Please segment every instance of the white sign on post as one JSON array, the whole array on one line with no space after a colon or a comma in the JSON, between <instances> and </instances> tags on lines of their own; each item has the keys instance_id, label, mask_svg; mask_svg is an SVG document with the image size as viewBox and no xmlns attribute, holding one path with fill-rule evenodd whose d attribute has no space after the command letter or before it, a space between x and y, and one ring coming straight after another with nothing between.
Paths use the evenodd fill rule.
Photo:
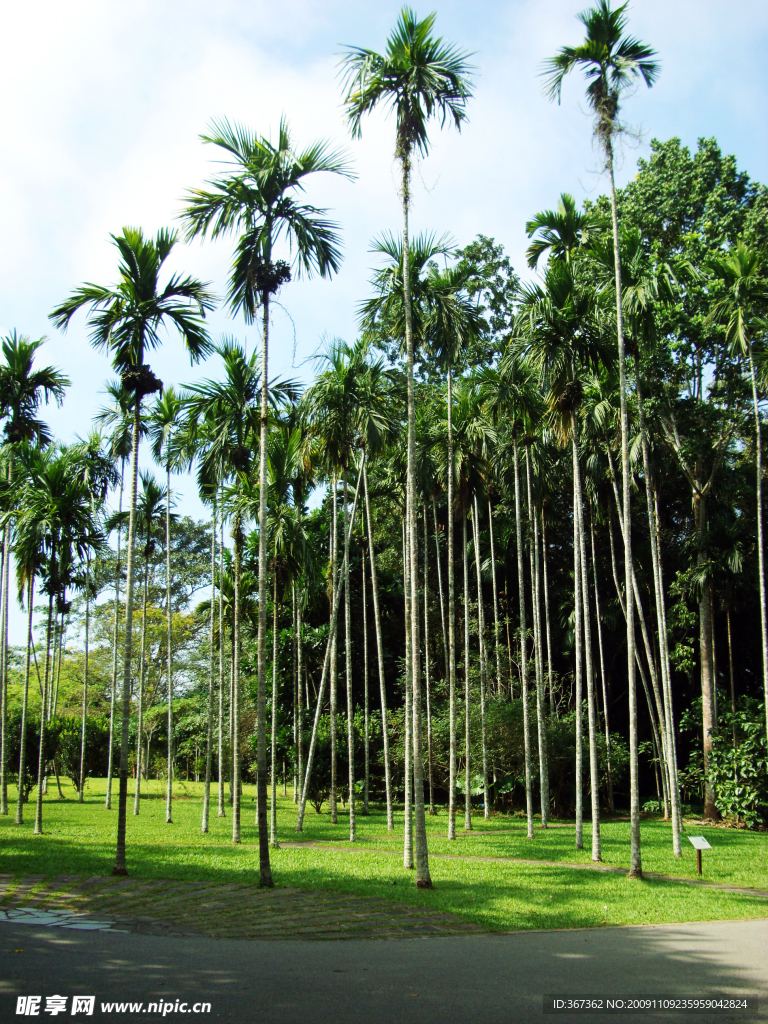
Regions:
<instances>
[{"instance_id":1,"label":"white sign on post","mask_svg":"<svg viewBox=\"0 0 768 1024\"><path fill-rule=\"evenodd\" d=\"M690 842L696 850L707 850L712 848L706 839L700 836L688 836Z\"/></svg>"}]
</instances>

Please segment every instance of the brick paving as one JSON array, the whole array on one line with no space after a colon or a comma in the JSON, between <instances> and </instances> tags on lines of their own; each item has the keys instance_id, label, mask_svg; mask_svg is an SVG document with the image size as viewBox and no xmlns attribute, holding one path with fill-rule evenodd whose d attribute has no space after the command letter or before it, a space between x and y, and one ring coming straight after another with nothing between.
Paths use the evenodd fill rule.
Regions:
<instances>
[{"instance_id":1,"label":"brick paving","mask_svg":"<svg viewBox=\"0 0 768 1024\"><path fill-rule=\"evenodd\" d=\"M396 938L477 933L483 929L454 915L374 898L291 888L263 890L245 884L101 877L62 875L47 881L43 875L30 875L19 878L0 874L0 920L83 930L114 930L156 935L205 936L218 938L305 939Z\"/></svg>"}]
</instances>

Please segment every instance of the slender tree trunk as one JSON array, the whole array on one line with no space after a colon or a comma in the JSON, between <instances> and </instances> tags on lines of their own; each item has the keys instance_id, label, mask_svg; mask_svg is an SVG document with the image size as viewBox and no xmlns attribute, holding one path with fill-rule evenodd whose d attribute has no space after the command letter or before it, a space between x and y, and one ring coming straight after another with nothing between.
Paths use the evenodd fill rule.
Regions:
<instances>
[{"instance_id":1,"label":"slender tree trunk","mask_svg":"<svg viewBox=\"0 0 768 1024\"><path fill-rule=\"evenodd\" d=\"M22 710L20 740L20 754L18 784L18 796L15 823L20 826L23 822L23 808L25 796L25 784L28 696L31 664L32 630L34 603L34 572L30 572L27 584L28 617L27 628L27 643L24 684L22 699Z\"/></svg>"},{"instance_id":2,"label":"slender tree trunk","mask_svg":"<svg viewBox=\"0 0 768 1024\"><path fill-rule=\"evenodd\" d=\"M364 684L364 775L363 806L362 815L369 816L369 781L370 759L369 714L369 671L368 648L367 597L365 558L365 547L361 548L362 588L363 638Z\"/></svg>"},{"instance_id":3,"label":"slender tree trunk","mask_svg":"<svg viewBox=\"0 0 768 1024\"><path fill-rule=\"evenodd\" d=\"M526 807L527 819L527 838L534 838L531 760L530 720L528 696L525 588L520 491L520 480L517 438L514 436L515 515L518 576L519 609L521 644L521 698L523 705Z\"/></svg>"},{"instance_id":4,"label":"slender tree trunk","mask_svg":"<svg viewBox=\"0 0 768 1024\"><path fill-rule=\"evenodd\" d=\"M65 624L64 612L62 611L59 631L58 652L58 657L55 680L55 688L53 691L53 699L50 704L49 713L49 720L57 715L58 696L64 645L65 638L68 625L68 617Z\"/></svg>"},{"instance_id":5,"label":"slender tree trunk","mask_svg":"<svg viewBox=\"0 0 768 1024\"><path fill-rule=\"evenodd\" d=\"M86 560L86 603L85 626L84 669L81 732L81 744L79 774L78 802L83 804L84 798L85 766L87 700L89 677L89 638L90 616L90 554Z\"/></svg>"},{"instance_id":6,"label":"slender tree trunk","mask_svg":"<svg viewBox=\"0 0 768 1024\"><path fill-rule=\"evenodd\" d=\"M596 616L600 664L604 717L606 749L607 787L608 809L611 814L615 810L612 772L611 749L611 737L609 721L609 707L604 657L604 652L596 557L594 524L590 504L590 520L591 546L593 570L593 583L595 596Z\"/></svg>"},{"instance_id":7,"label":"slender tree trunk","mask_svg":"<svg viewBox=\"0 0 768 1024\"><path fill-rule=\"evenodd\" d=\"M766 733L768 737L768 610L766 596L764 539L762 493L762 451L760 410L752 342L749 342L749 359L756 432L756 497L758 540L759 595L760 601L764 699L766 719Z\"/></svg>"},{"instance_id":8,"label":"slender tree trunk","mask_svg":"<svg viewBox=\"0 0 768 1024\"><path fill-rule=\"evenodd\" d=\"M632 580L631 513L630 507L631 489L631 478L629 460L629 437L625 351L623 324L621 264L620 254L618 216L614 177L612 139L608 135L606 142L607 167L609 175L614 255L620 397L625 568L626 592L629 596ZM630 785L630 815L631 823L630 878L642 877L641 851L637 716L637 702L635 672L635 647L634 616L631 602L627 596L626 628L627 632L627 666L629 709Z\"/></svg>"},{"instance_id":9,"label":"slender tree trunk","mask_svg":"<svg viewBox=\"0 0 768 1024\"><path fill-rule=\"evenodd\" d=\"M701 597L699 603L699 648L701 672L703 747L703 757L705 784L704 805L704 817L716 820L721 818L715 802L715 792L710 779L708 770L713 744L712 732L716 725L714 702L714 687L712 657L712 625L710 591L707 585L701 587ZM702 542L706 526L706 499L698 492L694 492L694 513L696 530L699 540L699 549L696 562L703 568L707 562L707 552L703 549Z\"/></svg>"},{"instance_id":10,"label":"slender tree trunk","mask_svg":"<svg viewBox=\"0 0 768 1024\"><path fill-rule=\"evenodd\" d=\"M312 770L319 724L323 708L328 675L332 637L337 625L338 617L341 580L339 580L333 590L332 610L329 637L325 653L319 689L318 689L313 728L307 758L306 768L301 789L301 796L296 827L297 833L302 831L308 793L309 782ZM357 482L354 501L350 521L350 533L353 525L365 466L365 454L363 454L362 462Z\"/></svg>"},{"instance_id":11,"label":"slender tree trunk","mask_svg":"<svg viewBox=\"0 0 768 1024\"><path fill-rule=\"evenodd\" d=\"M269 383L268 368L269 320L269 292L265 290L262 295L263 315L263 338L261 380L261 401L259 487L259 599L258 646L257 733L257 786L259 825L259 887L273 887L270 861L266 811L267 803L266 748L266 617L267 595L267 494L268 481L267 466Z\"/></svg>"},{"instance_id":12,"label":"slender tree trunk","mask_svg":"<svg viewBox=\"0 0 768 1024\"><path fill-rule=\"evenodd\" d=\"M46 771L45 750L45 735L46 717L45 710L47 702L49 687L49 671L51 659L51 639L53 612L53 593L49 597L49 606L46 639L46 655L43 691L43 699L41 704L37 788L37 797L34 830L35 836L43 833L42 816L43 785Z\"/></svg>"},{"instance_id":13,"label":"slender tree trunk","mask_svg":"<svg viewBox=\"0 0 768 1024\"><path fill-rule=\"evenodd\" d=\"M412 728L412 675L413 651L411 642L412 636L410 628L411 620L410 556L407 532L407 516L403 518L402 531L405 638L405 693L404 716L404 867L408 870L414 869L413 852L413 797Z\"/></svg>"},{"instance_id":14,"label":"slender tree trunk","mask_svg":"<svg viewBox=\"0 0 768 1024\"><path fill-rule=\"evenodd\" d=\"M111 684L108 759L105 805L106 809L111 809L112 778L113 773L115 699L117 682L118 660L120 593L121 547L122 525L118 524L115 584L115 595L113 641L113 655ZM121 464L119 499L119 513L122 514L122 507L125 461L122 457Z\"/></svg>"},{"instance_id":15,"label":"slender tree trunk","mask_svg":"<svg viewBox=\"0 0 768 1024\"><path fill-rule=\"evenodd\" d=\"M344 572L345 620L345 672L347 716L348 765L350 843L356 841L356 811L354 743L354 709L352 683L351 601L349 567L349 547L351 530L348 529L347 472L345 467L343 471L343 500Z\"/></svg>"},{"instance_id":16,"label":"slender tree trunk","mask_svg":"<svg viewBox=\"0 0 768 1024\"><path fill-rule=\"evenodd\" d=\"M465 817L464 831L472 831L471 804L471 703L470 680L470 614L469 591L468 543L467 532L467 510L462 507L462 543L464 598L464 663L465 743L465 799L464 803Z\"/></svg>"},{"instance_id":17,"label":"slender tree trunk","mask_svg":"<svg viewBox=\"0 0 768 1024\"><path fill-rule=\"evenodd\" d=\"M447 449L447 537L448 581L448 651L449 711L449 784L448 839L455 840L456 835L456 642L455 575L454 552L454 463L452 416L452 373L450 365L447 372L447 418L448 426Z\"/></svg>"},{"instance_id":18,"label":"slender tree trunk","mask_svg":"<svg viewBox=\"0 0 768 1024\"><path fill-rule=\"evenodd\" d=\"M368 537L374 618L376 638L382 720L383 749L388 832L394 829L391 784L391 768L389 748L386 690L381 623L377 578L367 473L367 469L363 461L362 473L365 495L366 524Z\"/></svg>"},{"instance_id":19,"label":"slender tree trunk","mask_svg":"<svg viewBox=\"0 0 768 1024\"><path fill-rule=\"evenodd\" d=\"M303 625L301 602L301 595L298 595L296 604L297 626L297 769L299 797L303 778L303 720L304 710L302 698L303 692L303 637L302 633Z\"/></svg>"},{"instance_id":20,"label":"slender tree trunk","mask_svg":"<svg viewBox=\"0 0 768 1024\"><path fill-rule=\"evenodd\" d=\"M486 700L488 675L485 642L485 627L480 559L478 502L475 495L473 513L473 531L478 597L478 629L480 664L481 729L484 808L484 819L490 819L490 798L488 782L487 731L487 717Z\"/></svg>"},{"instance_id":21,"label":"slender tree trunk","mask_svg":"<svg viewBox=\"0 0 768 1024\"><path fill-rule=\"evenodd\" d=\"M580 547L577 516L575 510L577 499L577 480L574 472L574 506L573 529L574 567L574 609L575 659L575 780L575 849L583 850L583 762L582 717L583 709L582 650L583 630L582 626L581 575Z\"/></svg>"},{"instance_id":22,"label":"slender tree trunk","mask_svg":"<svg viewBox=\"0 0 768 1024\"><path fill-rule=\"evenodd\" d=\"M127 546L127 567L125 633L123 660L123 677L118 816L116 852L116 859L112 874L117 875L127 875L126 856L126 824L128 777L129 731L130 715L132 640L132 632L134 593L136 513L140 430L140 396L136 395L134 403L131 466L130 512Z\"/></svg>"},{"instance_id":23,"label":"slender tree trunk","mask_svg":"<svg viewBox=\"0 0 768 1024\"><path fill-rule=\"evenodd\" d=\"M429 814L433 816L436 814L434 799L432 728L430 681L429 623L428 544L427 507L425 502L423 507L424 567L424 650L425 672L425 688L427 723L428 769L429 791Z\"/></svg>"},{"instance_id":24,"label":"slender tree trunk","mask_svg":"<svg viewBox=\"0 0 768 1024\"><path fill-rule=\"evenodd\" d=\"M413 719L414 817L414 833L417 879L417 888L432 888L429 868L424 800L421 722L420 657L419 646L419 610L417 573L418 563L418 536L416 526L416 457L414 367L414 345L412 321L408 214L410 201L410 152L405 150L400 153L402 169L403 237L403 267L407 377L408 432L408 471L406 508L411 567L410 579L411 597L410 607L412 688L413 692Z\"/></svg>"},{"instance_id":25,"label":"slender tree trunk","mask_svg":"<svg viewBox=\"0 0 768 1024\"><path fill-rule=\"evenodd\" d=\"M443 585L441 561L436 504L434 497L432 503L435 538L436 564L437 568L438 584L441 618L441 635L444 657L444 669L446 679L449 673L449 661Z\"/></svg>"},{"instance_id":26,"label":"slender tree trunk","mask_svg":"<svg viewBox=\"0 0 768 1024\"><path fill-rule=\"evenodd\" d=\"M167 460L166 519L166 601L167 655L167 696L168 708L167 725L168 737L166 799L166 812L165 817L166 823L172 823L172 792L173 772L172 768L173 738L173 681L172 622L171 587L171 548L170 525L171 490L171 473L170 456Z\"/></svg>"},{"instance_id":27,"label":"slender tree trunk","mask_svg":"<svg viewBox=\"0 0 768 1024\"><path fill-rule=\"evenodd\" d=\"M653 497L654 491L651 473L650 459L641 384L639 353L635 353L636 388L639 417L651 552L660 654L660 663L664 712L663 719L668 787L672 813L673 851L675 857L682 857L680 834L680 804L675 753L674 732L671 710L671 674L666 631L665 600L660 578L660 556Z\"/></svg>"},{"instance_id":28,"label":"slender tree trunk","mask_svg":"<svg viewBox=\"0 0 768 1024\"><path fill-rule=\"evenodd\" d=\"M293 804L298 803L298 779L296 767L298 762L297 725L297 698L300 688L300 678L297 671L298 659L297 641L298 633L298 628L296 593L295 581L292 581L291 589L292 593L292 630L293 634L292 645L292 671L293 675L292 686L293 743L294 751L293 794ZM284 790L285 788L285 766L284 768Z\"/></svg>"},{"instance_id":29,"label":"slender tree trunk","mask_svg":"<svg viewBox=\"0 0 768 1024\"><path fill-rule=\"evenodd\" d=\"M215 558L216 536L216 504L214 499L211 529L211 592L209 626L209 671L208 704L206 745L206 765L201 832L205 835L209 829L210 791L212 768L213 724L214 679L215 663L214 638L215 614ZM218 721L221 722L221 710Z\"/></svg>"},{"instance_id":30,"label":"slender tree trunk","mask_svg":"<svg viewBox=\"0 0 768 1024\"><path fill-rule=\"evenodd\" d=\"M548 827L549 798L549 770L544 701L544 691L541 616L538 523L538 512L533 502L532 495L530 461L530 448L526 454L527 489L529 526L529 535L532 542L530 554L534 632L538 743L539 751L541 823L543 830Z\"/></svg>"},{"instance_id":31,"label":"slender tree trunk","mask_svg":"<svg viewBox=\"0 0 768 1024\"><path fill-rule=\"evenodd\" d=\"M223 587L223 577L224 565L223 561L224 539L224 517L222 513L220 524L219 553L219 582L218 609L219 622L218 635L219 698L218 733L218 770L217 817L225 818L224 789L224 755L223 751L224 743L223 731L224 677L223 665L224 651Z\"/></svg>"},{"instance_id":32,"label":"slender tree trunk","mask_svg":"<svg viewBox=\"0 0 768 1024\"><path fill-rule=\"evenodd\" d=\"M139 673L139 684L137 724L136 761L136 779L133 814L137 816L140 812L140 801L142 754L143 719L144 697L144 687L146 663L146 638L147 628L146 621L148 594L149 556L149 544L150 540L148 527L147 532L147 546L145 550L145 557L143 593L141 651Z\"/></svg>"},{"instance_id":33,"label":"slender tree trunk","mask_svg":"<svg viewBox=\"0 0 768 1024\"><path fill-rule=\"evenodd\" d=\"M550 624L547 547L546 534L546 517L542 507L541 513L542 535L542 552L545 618L547 650L547 665L550 711L550 716L555 717L556 711L553 682L552 659L552 648Z\"/></svg>"},{"instance_id":34,"label":"slender tree trunk","mask_svg":"<svg viewBox=\"0 0 768 1024\"><path fill-rule=\"evenodd\" d=\"M734 720L732 728L733 736L733 749L736 750L738 746L737 739L737 734L735 718L736 714L736 703L732 646L731 623L730 604L728 604L726 609L727 615L727 628L729 667L731 702L731 709Z\"/></svg>"},{"instance_id":35,"label":"slender tree trunk","mask_svg":"<svg viewBox=\"0 0 768 1024\"><path fill-rule=\"evenodd\" d=\"M278 691L278 645L277 641L278 631L278 606L277 583L277 572L275 571L273 581L273 663L272 686L271 733L270 811L270 845L274 848L278 848L277 833L276 774L276 734Z\"/></svg>"},{"instance_id":36,"label":"slender tree trunk","mask_svg":"<svg viewBox=\"0 0 768 1024\"><path fill-rule=\"evenodd\" d=\"M232 734L231 738L233 825L232 842L238 845L241 841L241 795L240 714L240 676L241 576L242 548L243 544L241 515L236 511L234 521L234 588L232 672L231 698L232 716ZM263 563L260 558L260 570ZM257 803L260 798L257 792Z\"/></svg>"},{"instance_id":37,"label":"slender tree trunk","mask_svg":"<svg viewBox=\"0 0 768 1024\"><path fill-rule=\"evenodd\" d=\"M493 596L494 628L496 670L496 688L499 696L501 692L501 671L500 636L498 606L498 596L493 525L493 510L490 497L488 499L489 531Z\"/></svg>"},{"instance_id":38,"label":"slender tree trunk","mask_svg":"<svg viewBox=\"0 0 768 1024\"><path fill-rule=\"evenodd\" d=\"M590 775L591 815L592 827L592 860L596 862L602 861L600 824L599 775L597 752L597 704L592 653L591 626L586 538L584 524L581 476L578 454L577 428L578 426L575 411L571 414L572 422L572 438L574 473L576 493L575 513L578 523L578 531L582 585L584 641L587 690Z\"/></svg>"},{"instance_id":39,"label":"slender tree trunk","mask_svg":"<svg viewBox=\"0 0 768 1024\"><path fill-rule=\"evenodd\" d=\"M336 824L338 820L337 803L338 779L337 756L337 637L335 629L332 634L330 692L330 723L331 769L331 780L329 798L329 807L331 823ZM332 479L332 526L331 549L331 568L332 586L335 591L339 576L338 567L337 528L337 491L335 473Z\"/></svg>"}]
</instances>

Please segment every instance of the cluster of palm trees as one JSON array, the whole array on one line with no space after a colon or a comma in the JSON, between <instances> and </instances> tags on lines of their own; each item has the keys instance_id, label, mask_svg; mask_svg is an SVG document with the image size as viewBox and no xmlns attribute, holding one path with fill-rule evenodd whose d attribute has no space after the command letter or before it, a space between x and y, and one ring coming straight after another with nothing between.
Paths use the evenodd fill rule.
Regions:
<instances>
[{"instance_id":1,"label":"cluster of palm trees","mask_svg":"<svg viewBox=\"0 0 768 1024\"><path fill-rule=\"evenodd\" d=\"M569 194L527 223L529 266L540 274L527 286L508 280L501 316L489 299L480 263L445 235L409 235L412 163L428 156L430 123L463 125L472 91L469 56L434 36L434 21L404 9L383 53L352 47L343 58L344 104L353 137L377 106L394 113L403 231L377 238L371 297L359 306L360 341L328 343L310 387L269 377L270 306L295 273L331 277L342 263L338 226L301 198L309 174L353 175L345 154L323 141L299 151L282 119L275 142L221 119L202 137L226 162L225 170L187 195L183 223L186 239L231 236L235 244L225 300L231 314L263 325L261 351L252 353L231 336L214 344L205 324L215 300L206 283L163 270L178 233L164 230L151 239L131 227L112 237L119 257L117 285L79 287L51 315L62 331L82 309L95 347L109 354L118 376L94 437L67 447L55 444L36 415L43 400L61 401L68 381L54 368L33 369L40 343L12 335L3 342L0 407L5 417L2 596L2 810L6 814L7 620L11 548L29 620L23 699L19 786L24 775L35 581L48 597L35 832L41 831L46 765L45 724L56 712L56 616L60 637L73 589L86 596L80 796L83 800L92 563L117 533L106 808L111 807L112 757L119 726L119 789L115 874L125 874L130 728L134 704L138 721L135 814L140 806L149 568L157 537L165 536L166 822L172 823L174 670L172 581L173 473L195 468L200 496L211 509L204 787L202 833L209 829L211 783L218 773L218 815L224 816L225 750L229 748L233 842L240 842L244 648L254 647L257 810L260 885L272 886L269 846L276 844L277 735L290 719L298 831L302 831L322 729L330 729L330 820L346 792L350 842L355 840L358 792L367 814L371 784L368 593L376 643L382 778L388 828L394 824L395 768L379 567L399 564L405 628L402 673L404 860L420 887L431 888L425 815L435 811L435 788L447 790L447 838L455 838L459 795L464 789L464 828L472 829L472 789L478 788L487 818L497 791L488 738L494 704L518 700L522 710L524 794L528 835L533 838L536 788L542 829L551 812L548 736L570 674L575 735L576 846L583 847L584 785L589 791L592 858L601 860L600 815L604 773L609 810L614 800L606 608L614 604L625 625L631 874L641 875L637 675L646 699L658 786L679 857L682 813L659 496L659 451L665 447L691 486L699 541L706 534L708 484L690 458L673 415L648 400L647 365L666 344L658 325L693 282L711 282L710 329L722 333L733 367L750 382L756 435L757 531L764 687L768 685L768 652L761 494L760 351L768 293L765 257L743 240L707 264L659 262L638 225L621 221L613 165L622 94L640 80L651 87L660 70L652 49L627 35L626 9L601 0L582 16L585 41L563 49L543 67L547 93L556 100L570 71L583 70L609 185L608 202L580 212ZM697 546L704 769L717 723L709 559L704 542ZM157 380L146 360L167 328L176 328L192 362L216 355L219 374L176 391ZM361 560L364 643L364 785L357 780L351 556ZM306 632L319 587L327 593L328 622L313 708L307 678ZM281 707L279 629L289 610L293 681L289 708ZM447 704L447 777L438 779L432 722ZM597 535L608 538L616 602L600 595ZM651 572L633 549L633 499L645 491L642 550ZM138 469L143 436L166 477L164 487ZM314 530L306 501L323 486L327 537ZM139 657L132 642L138 579L143 579ZM559 529L558 599L553 600L552 523ZM339 778L340 724L345 718L348 778ZM105 496L118 487L118 513L105 517ZM344 710L339 707L339 647L343 643ZM705 813L717 815L713 786L706 781ZM725 452L740 426L718 440ZM231 528L232 552L225 551L224 523ZM225 682L225 650L231 651L230 683ZM255 580L243 568L246 555L257 568ZM272 681L268 686L270 599ZM481 735L472 735L476 701Z\"/></svg>"}]
</instances>

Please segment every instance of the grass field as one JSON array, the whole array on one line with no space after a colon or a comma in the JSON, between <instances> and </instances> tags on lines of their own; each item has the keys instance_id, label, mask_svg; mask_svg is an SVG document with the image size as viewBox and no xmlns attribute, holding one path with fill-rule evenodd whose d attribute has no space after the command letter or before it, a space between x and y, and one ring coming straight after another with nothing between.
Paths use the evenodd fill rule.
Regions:
<instances>
[{"instance_id":1,"label":"grass field","mask_svg":"<svg viewBox=\"0 0 768 1024\"><path fill-rule=\"evenodd\" d=\"M348 814L340 809L338 825L308 807L303 835L295 833L296 812L290 796L278 800L278 838L281 843L324 842L350 850L285 847L271 851L275 885L355 893L449 911L492 930L570 927L768 917L768 900L747 895L650 879L631 881L624 876L568 866L591 861L590 849L575 851L573 823L560 823L545 832L537 828L534 841L525 838L525 821L513 816L473 817L474 832L464 834L462 814L456 842L446 840L447 813L428 819L430 853L454 855L451 859L434 856L430 862L435 891L416 891L412 873L402 868L402 809L395 819L395 833L387 835L383 809L357 818L358 843L348 844ZM241 846L232 846L230 807L224 820L216 817L215 786L209 834L200 835L202 784L177 782L172 825L164 824L164 782L149 782L138 818L128 811L128 868L133 877L223 881L257 881L257 864L254 786L244 786ZM69 782L62 782L67 800L59 800L53 784L44 805L44 836L33 837L34 805L25 808L26 822L20 829L13 824L16 803L11 803L9 816L0 820L0 871L14 873L109 875L113 862L117 813L103 809L104 780L92 780L86 792L86 803L78 805ZM696 826L688 834L705 834L714 849L704 855L705 880L768 890L768 834ZM683 877L696 877L695 852L685 838L683 860L673 859L669 825L650 819L642 827L643 869ZM603 823L603 857L606 864L627 867L629 854L629 823L615 821ZM457 856L509 858L501 861L452 859ZM589 847L590 830L585 824L585 841ZM514 857L542 863L522 863Z\"/></svg>"}]
</instances>

